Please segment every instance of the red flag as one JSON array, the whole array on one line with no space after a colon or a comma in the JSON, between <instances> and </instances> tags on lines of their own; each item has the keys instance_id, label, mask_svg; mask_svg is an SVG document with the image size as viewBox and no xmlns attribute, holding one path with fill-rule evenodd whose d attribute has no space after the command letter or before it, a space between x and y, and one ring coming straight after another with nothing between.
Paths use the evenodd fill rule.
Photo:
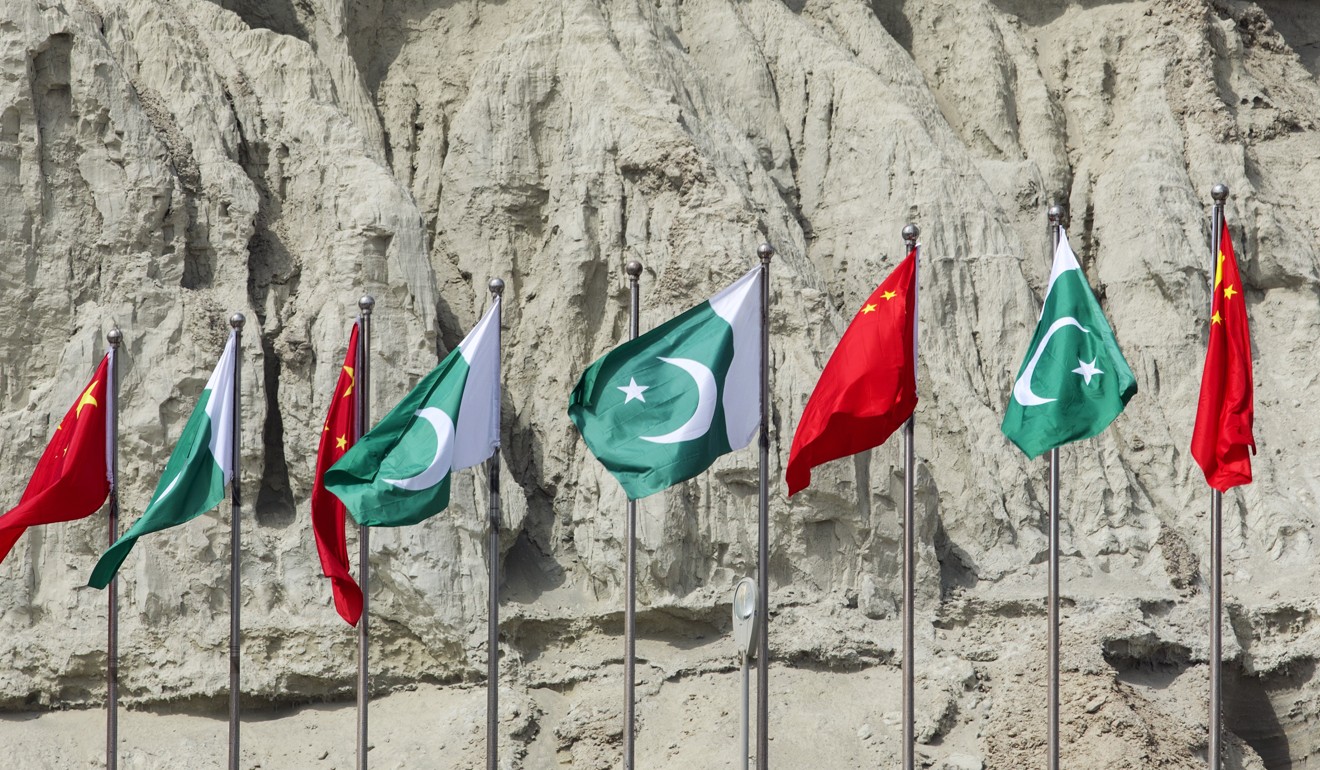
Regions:
<instances>
[{"instance_id":1,"label":"red flag","mask_svg":"<svg viewBox=\"0 0 1320 770\"><path fill-rule=\"evenodd\" d=\"M917 297L915 274L916 252L914 248L867 300L843 334L806 405L795 432L786 473L790 496L808 486L814 466L878 446L911 415L917 402L915 336Z\"/></svg>"},{"instance_id":2,"label":"red flag","mask_svg":"<svg viewBox=\"0 0 1320 770\"><path fill-rule=\"evenodd\" d=\"M1253 419L1253 380L1249 327L1243 289L1226 221L1223 225L1214 280L1209 336L1191 450L1211 487L1222 492L1234 486L1250 483L1252 479L1249 449L1254 454Z\"/></svg>"},{"instance_id":3,"label":"red flag","mask_svg":"<svg viewBox=\"0 0 1320 770\"><path fill-rule=\"evenodd\" d=\"M91 381L63 418L40 459L17 507L0 517L0 561L5 558L28 526L74 520L89 516L99 510L109 493L107 430L108 414L107 392L108 354L100 364Z\"/></svg>"},{"instance_id":4,"label":"red flag","mask_svg":"<svg viewBox=\"0 0 1320 770\"><path fill-rule=\"evenodd\" d=\"M312 527L324 574L332 581L333 599L338 612L350 625L356 625L362 613L362 592L350 574L345 533L345 509L342 503L324 488L324 474L356 441L356 401L354 386L357 361L359 326L355 324L351 333L347 352L332 398L320 441L311 504Z\"/></svg>"}]
</instances>

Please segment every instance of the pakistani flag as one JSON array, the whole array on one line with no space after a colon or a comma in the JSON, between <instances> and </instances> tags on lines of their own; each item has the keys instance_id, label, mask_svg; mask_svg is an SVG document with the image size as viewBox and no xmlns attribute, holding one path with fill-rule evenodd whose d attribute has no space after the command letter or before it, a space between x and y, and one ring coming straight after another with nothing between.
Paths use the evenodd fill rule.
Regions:
<instances>
[{"instance_id":1,"label":"pakistani flag","mask_svg":"<svg viewBox=\"0 0 1320 770\"><path fill-rule=\"evenodd\" d=\"M420 522L448 507L452 472L480 463L492 456L499 446L500 396L500 344L498 323L500 300L497 296L490 308L466 338L392 410L324 474L324 487L342 501L355 521L365 526L401 526Z\"/></svg>"},{"instance_id":2,"label":"pakistani flag","mask_svg":"<svg viewBox=\"0 0 1320 770\"><path fill-rule=\"evenodd\" d=\"M585 370L571 396L568 413L591 451L621 484L630 500L644 497L692 477L709 467L718 456L747 445L759 427L761 346L761 267L757 267L713 298L608 353Z\"/></svg>"},{"instance_id":3,"label":"pakistani flag","mask_svg":"<svg viewBox=\"0 0 1320 770\"><path fill-rule=\"evenodd\" d=\"M99 558L88 584L96 588L105 588L113 578L140 536L185 523L208 511L222 500L234 470L234 424L236 405L234 379L237 350L236 333L232 331L220 360L210 377L191 416L185 425L175 450L169 459L154 494L142 516Z\"/></svg>"},{"instance_id":4,"label":"pakistani flag","mask_svg":"<svg viewBox=\"0 0 1320 770\"><path fill-rule=\"evenodd\" d=\"M1091 437L1104 430L1122 411L1137 389L1135 378L1120 351L1111 328L1103 314L1061 229L1048 288L1038 325L1012 391L1002 426L1003 433L1031 458L1070 442Z\"/></svg>"}]
</instances>

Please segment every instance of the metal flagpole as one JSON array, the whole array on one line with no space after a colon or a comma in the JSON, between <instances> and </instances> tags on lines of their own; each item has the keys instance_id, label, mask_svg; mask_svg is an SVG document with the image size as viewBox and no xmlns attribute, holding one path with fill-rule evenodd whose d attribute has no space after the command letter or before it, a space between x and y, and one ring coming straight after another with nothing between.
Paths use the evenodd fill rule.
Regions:
<instances>
[{"instance_id":1,"label":"metal flagpole","mask_svg":"<svg viewBox=\"0 0 1320 770\"><path fill-rule=\"evenodd\" d=\"M230 770L240 770L240 754L239 723L240 717L240 608L241 598L240 559L241 541L240 537L241 507L241 403L240 399L241 365L241 336L246 317L241 313L234 313L229 320L235 336L234 366L232 404L232 431L231 532L230 631L229 654L230 669L229 684L229 766Z\"/></svg>"},{"instance_id":2,"label":"metal flagpole","mask_svg":"<svg viewBox=\"0 0 1320 770\"><path fill-rule=\"evenodd\" d=\"M500 493L499 454L498 449L487 461L489 500L489 545L488 549L489 571L488 601L487 732L487 770L498 770L498 721L499 637L498 627L499 613L500 553ZM505 287L504 281L498 277L489 281L488 287L494 301L500 301ZM496 349L502 354L502 306L497 312L495 320Z\"/></svg>"},{"instance_id":3,"label":"metal flagpole","mask_svg":"<svg viewBox=\"0 0 1320 770\"><path fill-rule=\"evenodd\" d=\"M903 581L903 660L902 664L903 684L902 702L903 714L903 742L902 761L904 770L915 770L915 673L914 662L915 642L914 623L915 601L915 515L914 488L915 460L914 431L915 419L913 415L905 423L903 429L904 448ZM914 224L907 224L901 232L908 251L916 250L920 229ZM917 340L914 307L914 359ZM914 265L914 284L919 282Z\"/></svg>"},{"instance_id":4,"label":"metal flagpole","mask_svg":"<svg viewBox=\"0 0 1320 770\"><path fill-rule=\"evenodd\" d=\"M110 349L108 393L110 402L107 409L108 430L107 435L107 463L110 485L108 515L108 538L111 546L118 538L119 518L118 481L118 386L119 382L118 353L122 340L122 333L117 327L106 334ZM117 770L118 694L118 604L117 574L109 582L108 603L107 678L107 709L106 770Z\"/></svg>"},{"instance_id":5,"label":"metal flagpole","mask_svg":"<svg viewBox=\"0 0 1320 770\"><path fill-rule=\"evenodd\" d=\"M757 250L761 263L761 342L758 532L758 598L759 634L757 654L757 770L768 770L769 692L768 686L769 652L768 635L770 619L769 610L769 522L768 503L769 481L768 475L769 459L769 334L768 330L769 268L775 249L768 243L763 243Z\"/></svg>"},{"instance_id":6,"label":"metal flagpole","mask_svg":"<svg viewBox=\"0 0 1320 770\"><path fill-rule=\"evenodd\" d=\"M1221 770L1222 713L1222 492L1212 488L1211 511L1211 607L1209 741L1209 766L1211 770ZM1228 187L1222 183L1212 186L1212 256L1210 277L1211 285L1211 307L1213 308L1216 275L1222 235L1225 202L1229 193Z\"/></svg>"},{"instance_id":7,"label":"metal flagpole","mask_svg":"<svg viewBox=\"0 0 1320 770\"><path fill-rule=\"evenodd\" d=\"M1049 503L1048 620L1048 770L1059 770L1060 750L1059 728L1060 696L1060 601L1059 597L1060 523L1060 481L1059 472L1060 456L1058 448L1053 448L1049 455ZM1067 210L1062 205L1050 205L1047 213L1051 238L1050 264L1060 241Z\"/></svg>"},{"instance_id":8,"label":"metal flagpole","mask_svg":"<svg viewBox=\"0 0 1320 770\"><path fill-rule=\"evenodd\" d=\"M357 770L367 770L368 760L369 638L368 634L369 616L369 526L359 526L359 584L362 595L362 611L358 626L357 739ZM357 397L355 401L355 440L360 440L369 426L370 388L370 324L375 302L371 295L363 295L359 300L359 342L355 378Z\"/></svg>"},{"instance_id":9,"label":"metal flagpole","mask_svg":"<svg viewBox=\"0 0 1320 770\"><path fill-rule=\"evenodd\" d=\"M635 662L636 640L636 538L637 502L629 498L627 505L626 538L627 542L626 573L625 640L625 706L624 769L630 770L634 769L635 741ZM625 271L628 276L630 295L629 340L636 339L639 334L640 300L639 280L643 267L639 261L633 260L626 264Z\"/></svg>"}]
</instances>

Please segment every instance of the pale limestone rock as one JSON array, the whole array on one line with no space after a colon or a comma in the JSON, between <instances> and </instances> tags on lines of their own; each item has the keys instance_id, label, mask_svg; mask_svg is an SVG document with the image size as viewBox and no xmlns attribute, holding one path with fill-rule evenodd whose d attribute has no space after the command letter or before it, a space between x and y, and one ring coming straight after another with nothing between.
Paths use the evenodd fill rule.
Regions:
<instances>
[{"instance_id":1,"label":"pale limestone rock","mask_svg":"<svg viewBox=\"0 0 1320 770\"><path fill-rule=\"evenodd\" d=\"M566 421L566 397L583 367L626 335L626 260L643 261L643 329L701 301L752 266L759 241L773 242L771 479L775 760L784 767L876 767L898 752L900 442L817 470L812 488L789 501L779 480L802 404L856 305L901 257L901 226L922 226L920 395L917 423L919 737L934 767L1039 766L1044 749L1044 461L1027 461L1000 436L998 423L1047 281L1045 206L1068 203L1071 239L1139 380L1140 392L1110 431L1064 451L1064 763L1100 768L1199 767L1205 750L1207 492L1187 450L1204 346L1209 185L1224 181L1252 319L1257 384L1256 483L1226 496L1230 767L1301 766L1320 752L1316 730L1316 472L1320 263L1317 233L1320 10L1288 0L1073 3L1012 0L565 0L557 3L414 0L0 0L0 246L9 257L0 292L12 323L0 342L0 501L15 501L51 429L93 365L112 324L126 332L121 459L126 519L139 513L222 345L229 312L245 311L244 693L280 711L276 730L249 727L251 762L289 768L350 761L354 635L334 615L306 520L315 444L358 295L375 294L373 413L378 418L463 335L487 304L486 279L505 277L503 756L508 767L615 766L620 745L624 498ZM729 454L706 475L640 503L639 753L654 767L733 766L738 668L728 636L728 592L755 568L756 451ZM484 473L458 474L451 509L422 525L373 535L373 676L381 694L373 762L479 764L483 753L486 575ZM97 761L105 595L82 586L106 538L99 518L32 531L0 568L0 705L14 711L80 708L0 727L27 766L80 767ZM122 667L124 700L140 707L214 713L226 693L228 504L195 522L142 540L122 571ZM187 762L190 741L220 749L214 723L180 713L126 720L125 760Z\"/></svg>"}]
</instances>

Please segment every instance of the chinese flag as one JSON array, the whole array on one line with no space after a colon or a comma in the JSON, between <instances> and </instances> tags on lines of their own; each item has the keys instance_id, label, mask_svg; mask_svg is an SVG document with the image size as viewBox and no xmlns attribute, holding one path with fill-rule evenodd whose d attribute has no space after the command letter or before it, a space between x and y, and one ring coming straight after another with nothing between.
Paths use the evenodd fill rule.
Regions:
<instances>
[{"instance_id":1,"label":"chinese flag","mask_svg":"<svg viewBox=\"0 0 1320 770\"><path fill-rule=\"evenodd\" d=\"M108 410L107 397L108 355L99 365L92 379L63 418L40 459L17 507L0 517L0 560L6 557L28 526L82 519L98 511L110 492L107 436Z\"/></svg>"},{"instance_id":2,"label":"chinese flag","mask_svg":"<svg viewBox=\"0 0 1320 770\"><path fill-rule=\"evenodd\" d=\"M794 434L786 475L790 496L810 485L812 467L878 446L913 413L917 401L916 386L915 324L917 307L916 272L916 252L914 248L866 301L844 333L810 397Z\"/></svg>"},{"instance_id":3,"label":"chinese flag","mask_svg":"<svg viewBox=\"0 0 1320 770\"><path fill-rule=\"evenodd\" d=\"M1253 382L1250 338L1245 299L1228 227L1225 221L1222 230L1214 280L1209 337L1191 449L1193 456L1202 469L1210 486L1222 492L1234 486L1250 483L1252 479L1250 453L1255 451L1253 432Z\"/></svg>"},{"instance_id":4,"label":"chinese flag","mask_svg":"<svg viewBox=\"0 0 1320 770\"><path fill-rule=\"evenodd\" d=\"M319 445L311 506L312 527L324 575L331 579L334 602L339 614L351 625L356 625L362 613L362 592L350 574L345 533L345 509L342 503L324 488L324 475L327 469L342 457L357 439L355 430L356 402L354 386L357 361L359 328L356 323L352 330L346 355L332 398Z\"/></svg>"}]
</instances>

